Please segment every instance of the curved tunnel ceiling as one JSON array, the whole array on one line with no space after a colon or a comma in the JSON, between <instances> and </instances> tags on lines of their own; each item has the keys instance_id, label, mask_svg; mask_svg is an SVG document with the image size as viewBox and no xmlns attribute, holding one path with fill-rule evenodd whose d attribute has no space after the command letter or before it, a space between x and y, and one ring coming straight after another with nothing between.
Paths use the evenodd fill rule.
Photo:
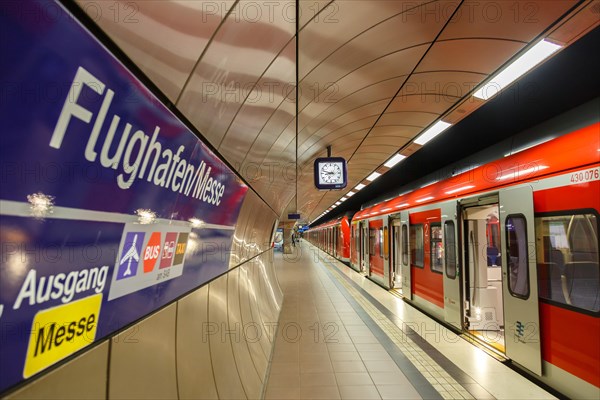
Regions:
<instances>
[{"instance_id":1,"label":"curved tunnel ceiling","mask_svg":"<svg viewBox=\"0 0 600 400\"><path fill-rule=\"evenodd\" d=\"M421 147L412 140L439 119L455 124L482 105L484 101L471 97L474 89L543 36L565 48L599 24L599 1L566 0L509 2L485 1L381 1L359 0L327 1L300 0L296 19L296 1L230 1L150 0L139 2L103 2L76 0L80 6L278 214L299 211L306 220L312 221L341 197L375 171L385 173L389 169L382 165L397 152L409 156ZM313 187L312 168L314 159L325 155L330 144L334 155L348 159L348 186L345 191L318 191Z\"/></svg>"}]
</instances>

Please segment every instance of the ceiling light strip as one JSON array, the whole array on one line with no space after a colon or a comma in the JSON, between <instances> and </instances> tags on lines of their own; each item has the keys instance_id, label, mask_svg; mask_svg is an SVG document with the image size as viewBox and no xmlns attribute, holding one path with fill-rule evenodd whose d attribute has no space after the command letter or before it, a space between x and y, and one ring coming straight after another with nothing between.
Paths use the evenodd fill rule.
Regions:
<instances>
[{"instance_id":1,"label":"ceiling light strip","mask_svg":"<svg viewBox=\"0 0 600 400\"><path fill-rule=\"evenodd\" d=\"M428 142L451 126L452 124L439 120L433 125L418 137L414 142L415 143L420 145L424 145Z\"/></svg>"},{"instance_id":2,"label":"ceiling light strip","mask_svg":"<svg viewBox=\"0 0 600 400\"><path fill-rule=\"evenodd\" d=\"M493 77L472 95L475 97L484 100L488 100L494 96L534 67L559 50L561 46L543 39L531 48L502 71Z\"/></svg>"}]
</instances>

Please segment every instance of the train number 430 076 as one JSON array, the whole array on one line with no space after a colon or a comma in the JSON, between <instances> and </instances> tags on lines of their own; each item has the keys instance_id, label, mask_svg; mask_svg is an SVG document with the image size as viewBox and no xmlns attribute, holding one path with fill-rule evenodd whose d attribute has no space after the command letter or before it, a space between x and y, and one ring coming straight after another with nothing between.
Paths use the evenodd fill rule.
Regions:
<instances>
[{"instance_id":1,"label":"train number 430 076","mask_svg":"<svg viewBox=\"0 0 600 400\"><path fill-rule=\"evenodd\" d=\"M594 169L590 169L583 171L576 172L572 174L571 175L570 181L573 183L587 182L588 181L596 180L600 179L600 168L592 168Z\"/></svg>"}]
</instances>

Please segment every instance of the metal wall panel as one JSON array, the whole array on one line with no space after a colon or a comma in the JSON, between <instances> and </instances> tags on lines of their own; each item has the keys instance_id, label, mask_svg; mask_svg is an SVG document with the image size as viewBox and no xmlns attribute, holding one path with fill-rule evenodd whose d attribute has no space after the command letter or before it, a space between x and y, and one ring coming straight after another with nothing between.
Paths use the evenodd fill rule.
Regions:
<instances>
[{"instance_id":1,"label":"metal wall panel","mask_svg":"<svg viewBox=\"0 0 600 400\"><path fill-rule=\"evenodd\" d=\"M233 5L234 0L226 0L218 2L198 0L186 1L160 0L147 0L135 2L76 0L83 10L107 33L144 73L173 101L177 99L195 64L219 26L228 9Z\"/></svg>"},{"instance_id":2,"label":"metal wall panel","mask_svg":"<svg viewBox=\"0 0 600 400\"><path fill-rule=\"evenodd\" d=\"M213 334L208 337L214 377L219 398L230 399L243 399L247 398L240 377L239 369L243 367L237 365L233 354L232 343L232 337L228 332L231 328L228 322L227 294L228 276L231 272L208 284L209 286L209 309L208 320L218 330L217 334Z\"/></svg>"},{"instance_id":3,"label":"metal wall panel","mask_svg":"<svg viewBox=\"0 0 600 400\"><path fill-rule=\"evenodd\" d=\"M231 336L233 353L243 387L246 394L249 399L255 399L260 397L264 377L259 374L250 353L246 335L248 327L242 324L240 305L240 267L228 273L228 323L230 331L236 334Z\"/></svg>"},{"instance_id":4,"label":"metal wall panel","mask_svg":"<svg viewBox=\"0 0 600 400\"><path fill-rule=\"evenodd\" d=\"M299 22L300 28L302 28L311 21L318 20L319 16L323 19L332 15L332 14L336 14L337 5L335 5L333 0L300 0L299 3L300 8L299 15ZM332 7L328 7L331 3Z\"/></svg>"},{"instance_id":5,"label":"metal wall panel","mask_svg":"<svg viewBox=\"0 0 600 400\"><path fill-rule=\"evenodd\" d=\"M166 307L137 324L124 331L112 339L110 356L109 387L109 399L130 399L139 398L170 399L177 398L176 354L175 329L177 307L175 303Z\"/></svg>"},{"instance_id":6,"label":"metal wall panel","mask_svg":"<svg viewBox=\"0 0 600 400\"><path fill-rule=\"evenodd\" d=\"M259 253L266 250L270 247L270 239L271 229L276 219L276 215L254 192L248 192L246 196L239 215L232 246L230 261L230 269L238 265Z\"/></svg>"},{"instance_id":7,"label":"metal wall panel","mask_svg":"<svg viewBox=\"0 0 600 400\"><path fill-rule=\"evenodd\" d=\"M260 280L259 276L261 272L256 266L257 259L254 262L249 271L248 277L253 289L250 291L250 305L253 315L253 319L263 327L263 335L261 335L259 342L265 355L269 358L273 343L269 341L267 331L274 321L269 318L264 312L266 300L263 298L263 294L261 290Z\"/></svg>"},{"instance_id":8,"label":"metal wall panel","mask_svg":"<svg viewBox=\"0 0 600 400\"><path fill-rule=\"evenodd\" d=\"M254 317L250 297L254 288L249 278L249 270L253 267L250 265L243 265L239 268L240 284L240 311L241 321L247 333L247 342L250 354L257 372L261 377L265 377L268 365L269 353L265 354L260 344L260 337L264 335L262 321L257 321Z\"/></svg>"},{"instance_id":9,"label":"metal wall panel","mask_svg":"<svg viewBox=\"0 0 600 400\"><path fill-rule=\"evenodd\" d=\"M193 72L177 106L196 126L212 144L218 147L228 128L253 87L293 36L296 21L287 19L282 11L292 1L277 2L277 12L268 12L275 2L263 1L251 2L243 1L236 3L231 15L224 22Z\"/></svg>"},{"instance_id":10,"label":"metal wall panel","mask_svg":"<svg viewBox=\"0 0 600 400\"><path fill-rule=\"evenodd\" d=\"M6 397L5 400L29 400L38 399L42 400L59 399L106 399L108 352L109 346L107 340L92 349L77 357L68 363L47 374L30 384Z\"/></svg>"},{"instance_id":11,"label":"metal wall panel","mask_svg":"<svg viewBox=\"0 0 600 400\"><path fill-rule=\"evenodd\" d=\"M179 399L218 399L209 346L208 337L214 327L211 323L217 323L217 321L208 321L208 284L178 301L177 312L177 366Z\"/></svg>"},{"instance_id":12,"label":"metal wall panel","mask_svg":"<svg viewBox=\"0 0 600 400\"><path fill-rule=\"evenodd\" d=\"M267 133L263 129L275 111L281 106L284 101L294 101L295 83L296 46L295 40L290 40L286 46L269 67L245 100L243 105L232 122L218 148L223 156L234 165L241 166L247 154L249 149L257 138L260 133ZM261 173L257 178L264 178Z\"/></svg>"},{"instance_id":13,"label":"metal wall panel","mask_svg":"<svg viewBox=\"0 0 600 400\"><path fill-rule=\"evenodd\" d=\"M320 19L315 19L303 28L300 35L301 49L300 80L309 74L315 67L341 47L378 25L394 16L398 15L407 9L407 5L411 8L421 3L421 1L412 2L394 1L376 1L362 0L360 1L337 1L323 11ZM374 46L372 41L367 47L350 46L356 60L366 60L371 51L378 51L379 45Z\"/></svg>"}]
</instances>

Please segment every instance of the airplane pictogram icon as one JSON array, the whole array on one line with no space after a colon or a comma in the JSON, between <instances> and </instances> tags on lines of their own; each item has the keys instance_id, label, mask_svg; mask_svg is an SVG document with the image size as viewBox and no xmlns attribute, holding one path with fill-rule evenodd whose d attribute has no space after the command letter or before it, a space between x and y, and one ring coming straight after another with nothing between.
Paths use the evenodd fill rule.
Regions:
<instances>
[{"instance_id":1,"label":"airplane pictogram icon","mask_svg":"<svg viewBox=\"0 0 600 400\"><path fill-rule=\"evenodd\" d=\"M131 268L132 260L138 263L139 259L139 254L136 245L138 234L135 234L133 240L129 249L123 256L120 261L120 266L127 262L127 268L123 274L123 276L127 276L132 274Z\"/></svg>"}]
</instances>

